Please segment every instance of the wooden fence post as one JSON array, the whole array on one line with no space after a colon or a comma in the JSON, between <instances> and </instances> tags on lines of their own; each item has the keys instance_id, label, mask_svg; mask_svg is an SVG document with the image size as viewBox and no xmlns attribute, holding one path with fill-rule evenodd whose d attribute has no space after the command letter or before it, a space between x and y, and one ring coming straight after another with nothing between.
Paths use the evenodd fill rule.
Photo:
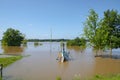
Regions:
<instances>
[{"instance_id":1,"label":"wooden fence post","mask_svg":"<svg viewBox=\"0 0 120 80\"><path fill-rule=\"evenodd\" d=\"M2 79L3 73L2 75L3 68L3 64L0 64L0 69L1 77Z\"/></svg>"}]
</instances>

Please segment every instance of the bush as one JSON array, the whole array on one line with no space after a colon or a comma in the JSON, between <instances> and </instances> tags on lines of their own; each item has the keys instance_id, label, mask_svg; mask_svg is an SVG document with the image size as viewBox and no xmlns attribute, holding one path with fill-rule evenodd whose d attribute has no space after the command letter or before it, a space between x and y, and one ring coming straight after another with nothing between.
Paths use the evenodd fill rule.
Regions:
<instances>
[{"instance_id":1,"label":"bush","mask_svg":"<svg viewBox=\"0 0 120 80\"><path fill-rule=\"evenodd\" d=\"M76 39L72 40L67 41L67 46L85 46L86 44L86 40L83 38L77 38L79 37L75 38Z\"/></svg>"},{"instance_id":2,"label":"bush","mask_svg":"<svg viewBox=\"0 0 120 80\"><path fill-rule=\"evenodd\" d=\"M6 32L4 34L2 40L2 45L13 46L20 46L24 38L23 34L21 33L20 32L20 31L10 28L8 28Z\"/></svg>"}]
</instances>

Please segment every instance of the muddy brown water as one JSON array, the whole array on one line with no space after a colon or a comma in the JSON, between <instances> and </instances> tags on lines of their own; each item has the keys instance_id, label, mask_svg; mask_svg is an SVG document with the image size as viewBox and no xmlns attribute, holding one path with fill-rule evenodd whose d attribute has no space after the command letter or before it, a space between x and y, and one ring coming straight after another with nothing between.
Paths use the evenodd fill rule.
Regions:
<instances>
[{"instance_id":1,"label":"muddy brown water","mask_svg":"<svg viewBox=\"0 0 120 80\"><path fill-rule=\"evenodd\" d=\"M28 46L20 47L1 47L0 52L1 53L8 54L27 55L31 55L29 56L24 58L16 62L5 68L4 67L3 74L3 79L6 80L56 80L56 79L58 76L62 78L62 80L72 80L74 77L79 76L82 78L90 77L96 74L101 74L105 75L109 74L120 73L120 59L108 58L98 57L94 57L95 54L94 53L91 48L81 49L77 47L69 47L65 49L69 51L70 51L70 56L71 60L67 61L68 62L61 63L56 60L58 53L61 49L60 44L59 42L51 42L53 43L47 42L43 42L43 45L39 46L40 45L36 46L35 47L33 42L30 42L26 45ZM120 49L115 49L113 53L119 55L120 55Z\"/></svg>"}]
</instances>

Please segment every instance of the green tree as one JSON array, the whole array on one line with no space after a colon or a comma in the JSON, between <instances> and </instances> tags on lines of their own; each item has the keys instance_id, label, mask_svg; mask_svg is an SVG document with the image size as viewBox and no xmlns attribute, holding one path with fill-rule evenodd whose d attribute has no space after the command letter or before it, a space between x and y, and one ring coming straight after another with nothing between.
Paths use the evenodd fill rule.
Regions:
<instances>
[{"instance_id":1,"label":"green tree","mask_svg":"<svg viewBox=\"0 0 120 80\"><path fill-rule=\"evenodd\" d=\"M96 33L94 37L94 49L96 52L96 56L98 51L102 54L103 53L103 49L105 49L107 45L108 36L108 32L105 30L107 29L106 26L102 25L102 21L99 22L99 26L96 30Z\"/></svg>"},{"instance_id":2,"label":"green tree","mask_svg":"<svg viewBox=\"0 0 120 80\"><path fill-rule=\"evenodd\" d=\"M118 12L114 10L108 10L104 12L104 16L103 19L99 20L98 17L97 13L93 10L90 10L90 12L89 16L88 16L86 21L84 25L85 25L84 29L84 33L85 37L89 40L92 46L96 49L103 49L107 46L109 46L111 49L111 54L112 52L112 48L116 48L120 47L120 14L118 14Z\"/></svg>"},{"instance_id":3,"label":"green tree","mask_svg":"<svg viewBox=\"0 0 120 80\"><path fill-rule=\"evenodd\" d=\"M120 14L118 14L118 12L114 10L108 10L104 12L103 24L102 22L102 24L108 29L106 30L108 33L108 37L107 44L110 48L111 52L110 52L112 55L112 48L116 48L120 47Z\"/></svg>"},{"instance_id":4,"label":"green tree","mask_svg":"<svg viewBox=\"0 0 120 80\"><path fill-rule=\"evenodd\" d=\"M78 45L82 46L86 46L86 39L84 38L80 38L80 44Z\"/></svg>"},{"instance_id":5,"label":"green tree","mask_svg":"<svg viewBox=\"0 0 120 80\"><path fill-rule=\"evenodd\" d=\"M99 23L99 25L97 29L96 28L96 33L94 37L93 36L94 40L94 45L96 49L104 49L106 47L107 43L108 36L107 27L102 24L103 22L103 21L102 19Z\"/></svg>"},{"instance_id":6,"label":"green tree","mask_svg":"<svg viewBox=\"0 0 120 80\"><path fill-rule=\"evenodd\" d=\"M79 46L81 46L80 43L81 42L79 37L76 37L74 40L74 45Z\"/></svg>"},{"instance_id":7,"label":"green tree","mask_svg":"<svg viewBox=\"0 0 120 80\"><path fill-rule=\"evenodd\" d=\"M90 13L87 18L84 24L85 28L84 26L84 36L85 36L88 41L89 39L89 43L90 42L92 46L95 46L95 42L96 38L95 37L98 26L99 22L98 15L92 8L90 11Z\"/></svg>"},{"instance_id":8,"label":"green tree","mask_svg":"<svg viewBox=\"0 0 120 80\"><path fill-rule=\"evenodd\" d=\"M85 25L84 30L84 34L87 39L87 41L88 39L90 43L93 48L101 53L103 52L100 52L104 49L107 43L108 36L108 32L105 30L107 30L106 26L103 25L104 20L103 22L103 20L99 20L98 15L93 9L91 9L89 14L84 24ZM97 56L97 51L96 54Z\"/></svg>"},{"instance_id":9,"label":"green tree","mask_svg":"<svg viewBox=\"0 0 120 80\"><path fill-rule=\"evenodd\" d=\"M19 32L21 31L13 29L12 28L8 28L6 32L5 31L2 39L2 43L3 45L12 46L20 46L24 38L23 34Z\"/></svg>"}]
</instances>

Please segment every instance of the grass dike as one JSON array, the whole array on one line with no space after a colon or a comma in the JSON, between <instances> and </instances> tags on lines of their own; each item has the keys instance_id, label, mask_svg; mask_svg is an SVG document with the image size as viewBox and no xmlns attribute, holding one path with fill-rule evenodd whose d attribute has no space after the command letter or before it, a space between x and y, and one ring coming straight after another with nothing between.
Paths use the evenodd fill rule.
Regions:
<instances>
[{"instance_id":1,"label":"grass dike","mask_svg":"<svg viewBox=\"0 0 120 80\"><path fill-rule=\"evenodd\" d=\"M9 57L0 57L0 64L2 64L4 68L5 67L6 67L11 64L18 60L20 60L20 59L24 57L22 56L11 56Z\"/></svg>"}]
</instances>

